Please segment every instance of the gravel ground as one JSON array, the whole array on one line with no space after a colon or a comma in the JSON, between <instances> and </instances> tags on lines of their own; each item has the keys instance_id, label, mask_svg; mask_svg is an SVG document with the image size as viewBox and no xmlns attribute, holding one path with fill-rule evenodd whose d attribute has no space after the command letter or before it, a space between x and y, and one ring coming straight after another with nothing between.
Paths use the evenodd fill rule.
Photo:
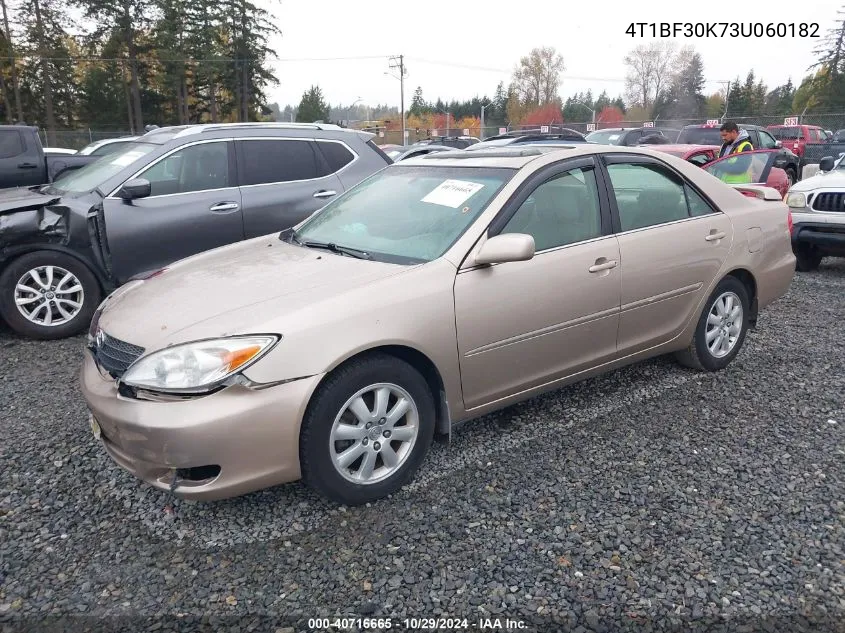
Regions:
<instances>
[{"instance_id":1,"label":"gravel ground","mask_svg":"<svg viewBox=\"0 0 845 633\"><path fill-rule=\"evenodd\" d=\"M723 373L705 374L681 368L668 359L656 359L541 397L461 426L449 445L436 443L416 481L392 498L362 508L336 508L296 483L213 505L177 501L140 483L113 464L89 434L85 407L75 383L83 339L46 343L21 340L0 328L0 465L0 631L40 631L75 625L80 630L246 630L282 632L309 630L308 617L393 617L393 630L424 629L403 618L467 618L467 630L482 630L483 619L510 618L532 631L691 630L843 631L845 608L845 260L827 260L816 274L798 274L788 295L765 311L737 360Z\"/></svg>"}]
</instances>

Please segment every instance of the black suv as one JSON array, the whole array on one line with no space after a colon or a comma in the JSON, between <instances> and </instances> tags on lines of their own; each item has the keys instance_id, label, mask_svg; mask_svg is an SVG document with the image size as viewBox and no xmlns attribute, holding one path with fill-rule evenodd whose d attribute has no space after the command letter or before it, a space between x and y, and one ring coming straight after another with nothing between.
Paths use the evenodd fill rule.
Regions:
<instances>
[{"instance_id":1,"label":"black suv","mask_svg":"<svg viewBox=\"0 0 845 633\"><path fill-rule=\"evenodd\" d=\"M778 167L786 171L790 186L799 180L800 168L800 158L795 154L782 146L781 142L775 139L770 132L761 126L741 124L739 128L748 132L750 141L755 149L780 149L779 155L775 160L774 167ZM720 125L695 124L684 126L677 140L677 144L687 144L721 146Z\"/></svg>"},{"instance_id":2,"label":"black suv","mask_svg":"<svg viewBox=\"0 0 845 633\"><path fill-rule=\"evenodd\" d=\"M633 146L639 145L642 139L651 136L656 135L664 137L669 143L675 143L680 131L676 129L660 127L641 127L639 128L605 128L588 133L586 137L588 142L606 145Z\"/></svg>"}]
</instances>

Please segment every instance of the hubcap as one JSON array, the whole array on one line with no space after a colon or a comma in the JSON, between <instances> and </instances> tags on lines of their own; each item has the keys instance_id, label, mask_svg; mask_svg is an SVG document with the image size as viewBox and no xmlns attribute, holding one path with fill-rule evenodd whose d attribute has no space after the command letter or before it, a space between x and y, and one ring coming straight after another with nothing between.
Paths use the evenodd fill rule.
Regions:
<instances>
[{"instance_id":1,"label":"hubcap","mask_svg":"<svg viewBox=\"0 0 845 633\"><path fill-rule=\"evenodd\" d=\"M742 329L744 315L740 298L734 292L725 292L715 300L708 315L705 339L710 354L716 358L721 358L729 354L735 347Z\"/></svg>"},{"instance_id":2,"label":"hubcap","mask_svg":"<svg viewBox=\"0 0 845 633\"><path fill-rule=\"evenodd\" d=\"M58 266L39 266L28 271L21 276L16 285L14 299L18 310L27 320L40 326L53 327L67 323L78 315L84 305L84 290L78 278L66 269Z\"/></svg>"},{"instance_id":3,"label":"hubcap","mask_svg":"<svg viewBox=\"0 0 845 633\"><path fill-rule=\"evenodd\" d=\"M384 480L394 474L404 463L411 453L419 432L419 413L416 405L409 393L397 385L389 383L378 383L362 389L347 400L334 420L329 439L329 448L334 466L345 479L356 484L372 484Z\"/></svg>"}]
</instances>

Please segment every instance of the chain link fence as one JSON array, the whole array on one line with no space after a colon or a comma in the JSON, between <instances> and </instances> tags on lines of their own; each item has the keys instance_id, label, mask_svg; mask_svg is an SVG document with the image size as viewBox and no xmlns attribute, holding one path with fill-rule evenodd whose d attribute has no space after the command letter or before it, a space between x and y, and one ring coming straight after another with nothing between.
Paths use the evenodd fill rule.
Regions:
<instances>
[{"instance_id":1,"label":"chain link fence","mask_svg":"<svg viewBox=\"0 0 845 633\"><path fill-rule=\"evenodd\" d=\"M97 130L86 128L85 129L63 130L56 130L54 133L55 140L52 144L48 140L48 135L46 129L40 129L39 133L43 146L47 146L77 150L81 149L91 143L96 141L132 135L128 130Z\"/></svg>"}]
</instances>

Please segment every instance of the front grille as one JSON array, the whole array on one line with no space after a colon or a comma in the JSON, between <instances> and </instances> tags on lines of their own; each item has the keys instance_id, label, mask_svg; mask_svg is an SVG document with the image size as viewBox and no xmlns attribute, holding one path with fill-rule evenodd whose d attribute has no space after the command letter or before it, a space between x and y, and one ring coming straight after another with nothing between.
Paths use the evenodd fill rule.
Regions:
<instances>
[{"instance_id":1,"label":"front grille","mask_svg":"<svg viewBox=\"0 0 845 633\"><path fill-rule=\"evenodd\" d=\"M93 344L92 349L96 362L114 378L120 378L129 366L144 353L145 349L113 337L101 331L99 335Z\"/></svg>"},{"instance_id":2,"label":"front grille","mask_svg":"<svg viewBox=\"0 0 845 633\"><path fill-rule=\"evenodd\" d=\"M818 211L839 212L845 212L845 192L827 192L817 194L814 199L812 205L813 209Z\"/></svg>"}]
</instances>

